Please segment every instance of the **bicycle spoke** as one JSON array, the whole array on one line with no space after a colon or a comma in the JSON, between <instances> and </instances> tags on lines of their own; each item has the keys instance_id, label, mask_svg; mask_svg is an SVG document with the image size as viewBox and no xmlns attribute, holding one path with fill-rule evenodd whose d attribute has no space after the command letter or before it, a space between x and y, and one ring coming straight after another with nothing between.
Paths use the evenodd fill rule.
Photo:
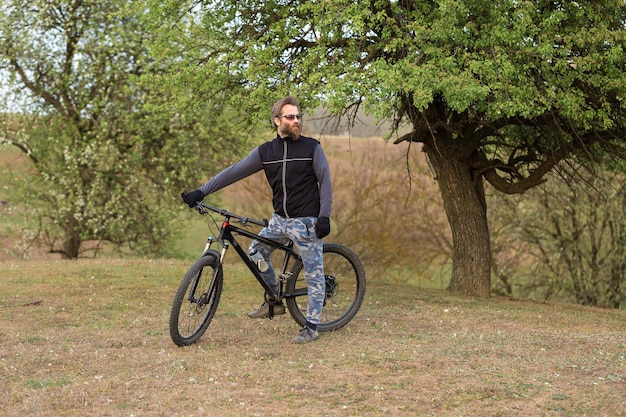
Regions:
<instances>
[{"instance_id":1,"label":"bicycle spoke","mask_svg":"<svg viewBox=\"0 0 626 417\"><path fill-rule=\"evenodd\" d=\"M330 244L324 246L324 269L326 285L325 300L320 323L317 328L323 331L339 329L352 319L359 309L363 299L365 290L365 273L359 260L350 250L340 245ZM305 323L308 303L307 298L307 287L301 263L294 267L294 274L289 282L287 292L291 294L302 294L302 296L288 298L287 303L293 318L300 324Z\"/></svg>"},{"instance_id":2,"label":"bicycle spoke","mask_svg":"<svg viewBox=\"0 0 626 417\"><path fill-rule=\"evenodd\" d=\"M221 269L217 268L217 256L209 255L202 258L193 265L184 278L175 297L170 316L170 334L174 343L182 346L194 343L200 338L209 324L216 310L221 293L223 279Z\"/></svg>"}]
</instances>

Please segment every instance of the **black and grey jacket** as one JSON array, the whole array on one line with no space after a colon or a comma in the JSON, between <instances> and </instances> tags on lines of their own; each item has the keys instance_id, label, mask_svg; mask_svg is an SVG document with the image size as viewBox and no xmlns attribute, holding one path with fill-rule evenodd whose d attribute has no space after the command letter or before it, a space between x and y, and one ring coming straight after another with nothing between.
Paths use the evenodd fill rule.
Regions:
<instances>
[{"instance_id":1,"label":"black and grey jacket","mask_svg":"<svg viewBox=\"0 0 626 417\"><path fill-rule=\"evenodd\" d=\"M249 155L239 162L225 169L201 187L200 189L206 196L263 169L273 193L273 205L275 213L285 218L304 217L330 217L332 206L332 189L328 164L327 160L319 142L313 138L302 136L297 140L277 136L274 140L265 143L254 149Z\"/></svg>"}]
</instances>

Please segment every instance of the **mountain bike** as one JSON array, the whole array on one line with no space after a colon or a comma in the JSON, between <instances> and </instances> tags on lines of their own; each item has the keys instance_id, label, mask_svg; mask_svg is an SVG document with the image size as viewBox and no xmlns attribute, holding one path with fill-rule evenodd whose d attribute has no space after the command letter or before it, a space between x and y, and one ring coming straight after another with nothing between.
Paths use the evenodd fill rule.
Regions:
<instances>
[{"instance_id":1,"label":"mountain bike","mask_svg":"<svg viewBox=\"0 0 626 417\"><path fill-rule=\"evenodd\" d=\"M184 276L173 300L169 323L171 340L177 345L184 346L197 342L207 329L216 313L223 287L224 262L227 251L232 246L243 262L265 291L265 299L269 307L269 319L273 318L274 306L284 301L292 319L302 327L306 321L308 288L305 281L302 260L292 241L282 243L260 236L247 228L255 226L267 226L268 222L238 215L229 211L198 202L194 208L202 215L209 215L210 219L208 223L210 233L201 257L192 265ZM323 243L324 270L326 289L321 321L317 326L318 332L334 331L344 326L354 318L363 303L366 287L366 275L361 260L348 248L338 243ZM237 240L238 236L260 241L275 248L273 257L283 258L278 269L278 262L272 262L277 266L278 290L276 291L264 281L257 266Z\"/></svg>"}]
</instances>

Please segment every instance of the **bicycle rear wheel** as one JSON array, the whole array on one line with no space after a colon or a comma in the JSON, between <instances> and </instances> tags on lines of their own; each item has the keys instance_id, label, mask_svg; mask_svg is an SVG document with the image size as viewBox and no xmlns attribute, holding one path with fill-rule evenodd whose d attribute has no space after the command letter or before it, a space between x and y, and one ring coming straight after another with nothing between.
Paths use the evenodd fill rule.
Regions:
<instances>
[{"instance_id":1,"label":"bicycle rear wheel","mask_svg":"<svg viewBox=\"0 0 626 417\"><path fill-rule=\"evenodd\" d=\"M362 264L358 257L348 248L339 244L330 243L323 246L324 270L326 285L326 294L320 322L317 326L318 331L333 331L346 325L357 313L363 301L366 287L366 275ZM308 285L305 280L302 262L298 260L291 269L292 274L286 284L286 303L292 317L299 325L304 326L306 322Z\"/></svg>"},{"instance_id":2,"label":"bicycle rear wheel","mask_svg":"<svg viewBox=\"0 0 626 417\"><path fill-rule=\"evenodd\" d=\"M219 259L219 252L209 251L191 266L181 282L173 301L170 316L170 335L173 342L179 346L190 345L198 341L209 325L216 311L221 295L223 284L223 275Z\"/></svg>"}]
</instances>

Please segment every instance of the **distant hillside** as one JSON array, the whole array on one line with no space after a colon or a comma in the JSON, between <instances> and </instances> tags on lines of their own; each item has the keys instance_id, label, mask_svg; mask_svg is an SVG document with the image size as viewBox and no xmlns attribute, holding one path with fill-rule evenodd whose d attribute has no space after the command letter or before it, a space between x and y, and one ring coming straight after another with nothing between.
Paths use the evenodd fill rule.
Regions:
<instances>
[{"instance_id":1,"label":"distant hillside","mask_svg":"<svg viewBox=\"0 0 626 417\"><path fill-rule=\"evenodd\" d=\"M391 122L378 120L372 116L366 114L362 111L358 112L355 121L351 124L347 117L336 118L331 116L327 110L320 108L311 113L304 111L304 128L305 134L314 136L319 135L345 136L358 137L383 137L387 135L391 128ZM402 134L409 130L408 126L400 130Z\"/></svg>"}]
</instances>

